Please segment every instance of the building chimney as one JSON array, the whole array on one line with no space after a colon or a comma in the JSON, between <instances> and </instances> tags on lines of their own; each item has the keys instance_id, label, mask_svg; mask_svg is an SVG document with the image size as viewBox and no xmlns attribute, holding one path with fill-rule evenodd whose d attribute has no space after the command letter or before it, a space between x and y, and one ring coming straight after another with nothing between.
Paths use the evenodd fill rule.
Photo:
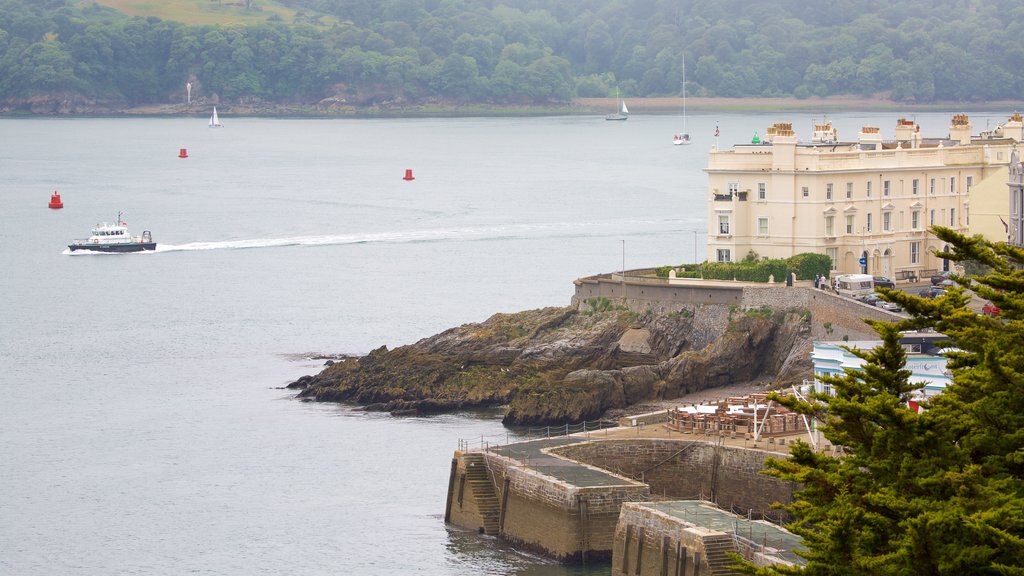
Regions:
<instances>
[{"instance_id":1,"label":"building chimney","mask_svg":"<svg viewBox=\"0 0 1024 576\"><path fill-rule=\"evenodd\" d=\"M858 138L861 150L881 150L882 139L879 127L869 126L863 126L860 131Z\"/></svg>"},{"instance_id":2,"label":"building chimney","mask_svg":"<svg viewBox=\"0 0 1024 576\"><path fill-rule=\"evenodd\" d=\"M971 125L967 114L955 114L952 118L949 135L950 140L958 142L962 145L966 145L971 143Z\"/></svg>"},{"instance_id":3,"label":"building chimney","mask_svg":"<svg viewBox=\"0 0 1024 576\"><path fill-rule=\"evenodd\" d=\"M1015 112L1006 123L999 126L996 131L998 136L1006 138L1011 138L1016 142L1024 141L1024 122L1020 113Z\"/></svg>"},{"instance_id":4,"label":"building chimney","mask_svg":"<svg viewBox=\"0 0 1024 576\"><path fill-rule=\"evenodd\" d=\"M898 142L903 143L903 148L918 148L921 140L920 131L920 127L915 121L901 118L897 122L895 132L895 137Z\"/></svg>"},{"instance_id":5,"label":"building chimney","mask_svg":"<svg viewBox=\"0 0 1024 576\"><path fill-rule=\"evenodd\" d=\"M838 133L830 121L827 121L823 124L814 124L814 131L812 137L812 143L818 144L829 143L834 143L838 142Z\"/></svg>"},{"instance_id":6,"label":"building chimney","mask_svg":"<svg viewBox=\"0 0 1024 576\"><path fill-rule=\"evenodd\" d=\"M772 143L773 169L786 171L795 169L795 153L797 141L795 134L792 128L792 123L781 123L774 124L766 129L765 134L765 142Z\"/></svg>"}]
</instances>

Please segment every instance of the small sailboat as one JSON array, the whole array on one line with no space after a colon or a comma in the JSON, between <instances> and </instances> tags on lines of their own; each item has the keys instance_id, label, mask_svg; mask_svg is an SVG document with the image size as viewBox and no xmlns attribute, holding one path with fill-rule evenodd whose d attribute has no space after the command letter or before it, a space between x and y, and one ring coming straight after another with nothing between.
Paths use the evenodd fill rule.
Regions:
<instances>
[{"instance_id":1,"label":"small sailboat","mask_svg":"<svg viewBox=\"0 0 1024 576\"><path fill-rule=\"evenodd\" d=\"M618 87L616 93L616 99L619 105L617 111L611 114L606 115L604 120L615 121L622 121L627 120L629 116L629 112L624 101L619 98Z\"/></svg>"},{"instance_id":2,"label":"small sailboat","mask_svg":"<svg viewBox=\"0 0 1024 576\"><path fill-rule=\"evenodd\" d=\"M685 64L685 57L682 64L682 132L675 134L673 138L673 145L679 146L682 145L687 145L691 143L690 136L687 130L686 119L686 87Z\"/></svg>"},{"instance_id":3,"label":"small sailboat","mask_svg":"<svg viewBox=\"0 0 1024 576\"><path fill-rule=\"evenodd\" d=\"M209 128L217 128L222 127L222 124L220 123L216 108L214 106L212 115L209 121Z\"/></svg>"}]
</instances>

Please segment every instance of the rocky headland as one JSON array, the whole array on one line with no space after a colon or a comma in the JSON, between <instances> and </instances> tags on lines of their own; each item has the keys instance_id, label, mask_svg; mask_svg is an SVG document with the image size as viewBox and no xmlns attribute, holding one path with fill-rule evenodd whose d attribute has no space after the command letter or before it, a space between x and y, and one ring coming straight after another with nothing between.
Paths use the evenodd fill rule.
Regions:
<instances>
[{"instance_id":1,"label":"rocky headland","mask_svg":"<svg viewBox=\"0 0 1024 576\"><path fill-rule=\"evenodd\" d=\"M809 313L799 310L743 309L725 305L699 305L663 314L648 311L640 314L601 300L574 307L554 307L509 314L497 314L481 323L467 324L392 350L382 347L362 357L329 362L319 374L302 377L288 386L306 400L348 403L398 415L438 413L499 406L506 407L504 422L511 425L563 424L598 419L609 413L636 405L671 399L699 391L757 381L783 386L799 382L811 372Z\"/></svg>"}]
</instances>

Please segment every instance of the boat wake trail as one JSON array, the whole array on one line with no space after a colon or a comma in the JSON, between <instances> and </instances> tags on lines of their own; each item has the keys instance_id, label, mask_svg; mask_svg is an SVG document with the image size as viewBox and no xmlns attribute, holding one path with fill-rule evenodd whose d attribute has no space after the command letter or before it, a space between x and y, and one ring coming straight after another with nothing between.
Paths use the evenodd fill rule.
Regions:
<instances>
[{"instance_id":1,"label":"boat wake trail","mask_svg":"<svg viewBox=\"0 0 1024 576\"><path fill-rule=\"evenodd\" d=\"M616 222L565 223L516 225L453 229L416 230L395 232L331 235L314 235L273 238L197 242L175 245L157 243L156 252L164 252L267 248L295 246L326 246L375 243L395 243L460 242L517 239L527 239L616 236L668 232L679 222L664 221L648 221Z\"/></svg>"}]
</instances>

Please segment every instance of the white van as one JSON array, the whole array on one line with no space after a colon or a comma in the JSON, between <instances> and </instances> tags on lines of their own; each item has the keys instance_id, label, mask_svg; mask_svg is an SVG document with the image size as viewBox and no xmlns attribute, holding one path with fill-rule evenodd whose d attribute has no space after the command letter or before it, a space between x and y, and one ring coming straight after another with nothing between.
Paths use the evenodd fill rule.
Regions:
<instances>
[{"instance_id":1,"label":"white van","mask_svg":"<svg viewBox=\"0 0 1024 576\"><path fill-rule=\"evenodd\" d=\"M859 298L874 293L874 283L873 276L865 274L846 274L837 276L835 286L838 294L854 298Z\"/></svg>"}]
</instances>

